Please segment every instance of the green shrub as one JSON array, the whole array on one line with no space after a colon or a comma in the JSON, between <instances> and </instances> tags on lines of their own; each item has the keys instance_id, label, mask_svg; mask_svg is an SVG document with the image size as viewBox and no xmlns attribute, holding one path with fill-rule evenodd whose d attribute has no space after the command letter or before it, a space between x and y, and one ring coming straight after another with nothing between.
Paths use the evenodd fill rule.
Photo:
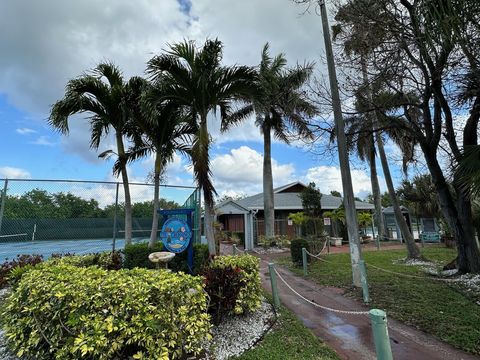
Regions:
<instances>
[{"instance_id":1,"label":"green shrub","mask_svg":"<svg viewBox=\"0 0 480 360\"><path fill-rule=\"evenodd\" d=\"M241 287L233 310L235 314L241 314L245 312L253 311L259 308L261 304L261 294L262 294L259 270L259 264L260 260L256 257L249 255L244 255L240 256L219 256L214 258L210 265L211 269L221 269L230 268L235 270L239 269Z\"/></svg>"},{"instance_id":2,"label":"green shrub","mask_svg":"<svg viewBox=\"0 0 480 360\"><path fill-rule=\"evenodd\" d=\"M141 269L109 271L95 267L86 268L45 263L24 274L11 296L7 299L1 315L2 323L9 344L19 357L23 356L30 359L118 359L122 358L147 359L178 359L190 354L199 354L203 340L211 336L206 294L203 290L203 278L160 270Z\"/></svg>"},{"instance_id":3,"label":"green shrub","mask_svg":"<svg viewBox=\"0 0 480 360\"><path fill-rule=\"evenodd\" d=\"M301 238L297 238L292 240L290 246L291 255L292 261L294 264L299 265L303 263L302 252L302 248L304 248L308 251L310 251L310 249L309 244L307 240ZM309 262L310 260L310 256L307 256L307 261Z\"/></svg>"},{"instance_id":4,"label":"green shrub","mask_svg":"<svg viewBox=\"0 0 480 360\"><path fill-rule=\"evenodd\" d=\"M16 282L21 275L25 272L29 270L34 266L44 261L42 255L23 255L18 255L15 259L6 261L0 265L0 289L8 285ZM15 274L11 275L13 270L15 270ZM22 270L17 269L24 267L26 268Z\"/></svg>"},{"instance_id":5,"label":"green shrub","mask_svg":"<svg viewBox=\"0 0 480 360\"><path fill-rule=\"evenodd\" d=\"M123 267L128 269L132 269L136 267L143 268L154 269L155 265L148 259L148 254L155 252L163 251L163 244L160 242L155 244L153 248L149 248L147 243L142 243L125 245L124 252L124 260Z\"/></svg>"},{"instance_id":6,"label":"green shrub","mask_svg":"<svg viewBox=\"0 0 480 360\"><path fill-rule=\"evenodd\" d=\"M83 255L77 255L69 254L62 256L57 255L48 260L47 262L52 265L70 265L74 266L81 267L97 266L106 270L119 270L122 266L122 254L118 251L113 252L107 251L109 252L95 253Z\"/></svg>"},{"instance_id":7,"label":"green shrub","mask_svg":"<svg viewBox=\"0 0 480 360\"><path fill-rule=\"evenodd\" d=\"M148 254L159 251L163 251L163 244L161 243L156 244L154 248L149 249L147 243L141 243L139 244L134 244L125 246L125 251L124 268L128 268L131 269L136 267L153 269L156 266L148 260ZM209 258L208 245L200 244L193 244L193 251L194 255L193 262L194 263L193 270L193 274L196 275L200 274L203 270ZM182 271L183 272L188 273L189 271L187 259L188 253L185 251L176 255L169 263L169 268L176 272Z\"/></svg>"}]
</instances>

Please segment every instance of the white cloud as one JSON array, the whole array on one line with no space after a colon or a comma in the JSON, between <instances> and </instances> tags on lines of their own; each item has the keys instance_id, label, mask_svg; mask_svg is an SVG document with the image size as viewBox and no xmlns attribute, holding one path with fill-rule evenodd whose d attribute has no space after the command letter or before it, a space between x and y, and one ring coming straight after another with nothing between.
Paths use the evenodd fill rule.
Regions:
<instances>
[{"instance_id":1,"label":"white cloud","mask_svg":"<svg viewBox=\"0 0 480 360\"><path fill-rule=\"evenodd\" d=\"M28 128L18 128L17 127L16 132L22 135L27 135L31 134L36 133L36 130L35 130Z\"/></svg>"},{"instance_id":2,"label":"white cloud","mask_svg":"<svg viewBox=\"0 0 480 360\"><path fill-rule=\"evenodd\" d=\"M250 194L261 192L263 185L263 155L252 149L247 146L243 146L231 150L226 154L218 155L214 157L211 163L211 167L213 172L214 183L218 191L219 195L236 195L245 193ZM274 186L283 185L293 180L295 171L293 164L281 164L272 158L272 169Z\"/></svg>"},{"instance_id":3,"label":"white cloud","mask_svg":"<svg viewBox=\"0 0 480 360\"><path fill-rule=\"evenodd\" d=\"M54 146L57 144L51 141L50 141L48 136L39 136L35 141L31 142L31 144L45 146Z\"/></svg>"},{"instance_id":4,"label":"white cloud","mask_svg":"<svg viewBox=\"0 0 480 360\"><path fill-rule=\"evenodd\" d=\"M6 167L0 167L0 177L6 178L17 179L27 179L31 178L31 176L30 172L24 169L12 167L4 166Z\"/></svg>"},{"instance_id":5,"label":"white cloud","mask_svg":"<svg viewBox=\"0 0 480 360\"><path fill-rule=\"evenodd\" d=\"M333 190L339 191L343 194L340 168L333 166L319 166L308 169L307 173L305 177L306 182L315 182L322 193L328 194ZM366 171L353 169L351 170L352 184L355 195L362 198L371 192L371 183L369 174ZM386 188L385 183L383 178L379 178L380 186L382 191Z\"/></svg>"}]
</instances>

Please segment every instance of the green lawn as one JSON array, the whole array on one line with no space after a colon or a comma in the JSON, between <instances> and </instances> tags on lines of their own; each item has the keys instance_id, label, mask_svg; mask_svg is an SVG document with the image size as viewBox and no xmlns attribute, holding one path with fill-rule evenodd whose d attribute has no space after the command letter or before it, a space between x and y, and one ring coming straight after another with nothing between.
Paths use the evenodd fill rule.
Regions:
<instances>
[{"instance_id":1,"label":"green lawn","mask_svg":"<svg viewBox=\"0 0 480 360\"><path fill-rule=\"evenodd\" d=\"M390 250L381 252L373 251L362 253L367 266L371 307L384 309L389 316L429 333L446 342L460 349L476 354L480 354L480 306L474 302L479 300L478 294L473 295L455 285L431 280L418 266L407 266L399 264L392 264L393 260L404 258L406 254L406 250ZM333 263L326 263L313 259L309 269L309 277L319 284L346 288L346 295L362 299L360 290L351 288L351 270L349 253L328 255L323 257ZM421 250L425 257L432 261L437 261L444 264L451 260L455 257L455 250L443 248L426 248ZM395 272L425 276L425 279L414 279L381 272L372 267L368 268L368 263ZM285 259L279 263L285 265L298 274L302 274L302 269L296 268L291 265L290 259Z\"/></svg>"},{"instance_id":2,"label":"green lawn","mask_svg":"<svg viewBox=\"0 0 480 360\"><path fill-rule=\"evenodd\" d=\"M330 349L324 344L289 311L283 307L280 311L280 315L274 327L256 347L246 352L235 359L244 360L276 360L280 359L293 360L338 360L340 359L333 350Z\"/></svg>"}]
</instances>

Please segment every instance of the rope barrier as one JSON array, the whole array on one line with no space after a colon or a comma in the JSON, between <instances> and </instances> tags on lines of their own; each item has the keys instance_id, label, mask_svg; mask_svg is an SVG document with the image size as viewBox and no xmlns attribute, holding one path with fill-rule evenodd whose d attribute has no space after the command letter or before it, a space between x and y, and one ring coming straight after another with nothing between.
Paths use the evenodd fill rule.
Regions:
<instances>
[{"instance_id":1,"label":"rope barrier","mask_svg":"<svg viewBox=\"0 0 480 360\"><path fill-rule=\"evenodd\" d=\"M307 250L306 249L306 253L311 256L321 261L328 263L334 263L330 261L328 261L322 258L318 255L315 255L311 253Z\"/></svg>"},{"instance_id":2,"label":"rope barrier","mask_svg":"<svg viewBox=\"0 0 480 360\"><path fill-rule=\"evenodd\" d=\"M452 282L456 282L459 280L455 279L447 279L443 278L429 277L414 275L396 272L378 267L369 263L367 263L367 265L375 269L383 272L402 276L411 278L424 279L429 279L437 281Z\"/></svg>"},{"instance_id":3,"label":"rope barrier","mask_svg":"<svg viewBox=\"0 0 480 360\"><path fill-rule=\"evenodd\" d=\"M369 315L369 311L352 311L335 309L325 306L323 306L312 301L306 298L299 293L289 284L286 281L275 268L274 270L275 272L278 277L292 292L303 300L314 306L330 312L345 314L350 315Z\"/></svg>"},{"instance_id":4,"label":"rope barrier","mask_svg":"<svg viewBox=\"0 0 480 360\"><path fill-rule=\"evenodd\" d=\"M382 272L393 274L410 278L422 279L424 280L429 279L437 281L450 282L457 282L460 280L456 279L450 279L431 277L421 276L402 273L397 272L381 268L372 264L368 263L365 264L379 271L384 271ZM310 252L306 251L308 255L309 255L319 260L324 262L333 264L333 262L329 261L326 260L316 255L310 253Z\"/></svg>"}]
</instances>

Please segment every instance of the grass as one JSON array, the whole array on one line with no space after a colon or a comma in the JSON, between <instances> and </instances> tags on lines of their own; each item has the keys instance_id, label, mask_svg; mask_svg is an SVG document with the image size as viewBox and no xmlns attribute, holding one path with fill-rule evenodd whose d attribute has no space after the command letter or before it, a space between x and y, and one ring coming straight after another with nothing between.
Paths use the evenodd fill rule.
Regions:
<instances>
[{"instance_id":1,"label":"grass","mask_svg":"<svg viewBox=\"0 0 480 360\"><path fill-rule=\"evenodd\" d=\"M400 264L393 264L392 261L406 257L406 250L379 251L364 252L363 257L367 264L367 270L371 303L371 307L384 309L389 316L428 333L462 350L479 355L480 351L480 307L474 302L480 300L477 296L470 295L456 285L432 280L417 266L407 266ZM309 269L309 278L322 285L342 287L346 289L346 295L362 299L360 290L351 288L351 270L349 253L343 254L333 254L323 257L333 263L326 263L313 259ZM443 248L426 248L421 251L427 259L444 264L453 259L456 255L454 250ZM414 279L386 273L368 267L368 263L394 272L423 276L425 279ZM294 272L301 275L302 269L293 266L288 258L280 261Z\"/></svg>"},{"instance_id":2,"label":"grass","mask_svg":"<svg viewBox=\"0 0 480 360\"><path fill-rule=\"evenodd\" d=\"M247 351L243 354L235 359L242 360L275 360L279 359L296 360L340 360L337 354L323 343L308 329L289 311L282 307L279 312L279 317L271 332L266 334L263 340L252 349Z\"/></svg>"}]
</instances>

